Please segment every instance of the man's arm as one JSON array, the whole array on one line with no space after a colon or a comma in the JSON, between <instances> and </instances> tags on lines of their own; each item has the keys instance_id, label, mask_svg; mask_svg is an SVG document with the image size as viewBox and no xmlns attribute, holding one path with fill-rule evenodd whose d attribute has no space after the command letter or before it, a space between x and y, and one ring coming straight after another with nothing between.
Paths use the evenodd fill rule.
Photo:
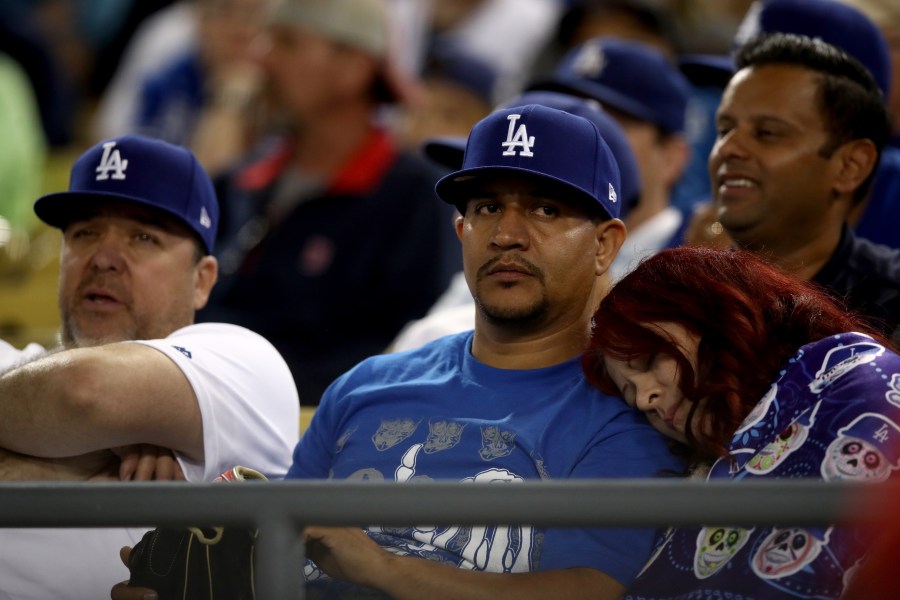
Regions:
<instances>
[{"instance_id":1,"label":"man's arm","mask_svg":"<svg viewBox=\"0 0 900 600\"><path fill-rule=\"evenodd\" d=\"M5 481L118 481L119 458L110 451L100 451L69 458L40 458L20 454L0 448L0 480Z\"/></svg>"},{"instance_id":2,"label":"man's arm","mask_svg":"<svg viewBox=\"0 0 900 600\"><path fill-rule=\"evenodd\" d=\"M416 600L423 597L432 600L521 600L553 598L611 600L619 598L625 589L620 583L600 571L588 567L510 574L470 571L416 557L395 555L381 548L361 530L352 528L328 528L310 527L305 530L308 556L324 571L332 577L376 589L398 600Z\"/></svg>"},{"instance_id":3,"label":"man's arm","mask_svg":"<svg viewBox=\"0 0 900 600\"><path fill-rule=\"evenodd\" d=\"M203 460L204 454L201 413L193 389L181 370L162 352L142 344L118 343L103 346L63 351L29 363L0 376L0 446L24 454L50 458L81 455L98 450L143 443L171 449L195 460Z\"/></svg>"}]
</instances>

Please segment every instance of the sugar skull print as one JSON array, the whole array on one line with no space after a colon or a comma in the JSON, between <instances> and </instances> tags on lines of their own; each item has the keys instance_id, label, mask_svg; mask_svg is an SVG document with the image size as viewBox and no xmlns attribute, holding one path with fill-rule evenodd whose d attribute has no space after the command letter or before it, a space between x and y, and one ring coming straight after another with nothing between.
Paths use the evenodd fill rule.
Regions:
<instances>
[{"instance_id":1,"label":"sugar skull print","mask_svg":"<svg viewBox=\"0 0 900 600\"><path fill-rule=\"evenodd\" d=\"M821 474L826 481L855 481L878 482L885 481L900 462L900 427L882 415L871 413L863 413L846 427L840 429L837 436L828 447L821 468Z\"/></svg>"},{"instance_id":2,"label":"sugar skull print","mask_svg":"<svg viewBox=\"0 0 900 600\"><path fill-rule=\"evenodd\" d=\"M752 569L759 577L767 579L776 579L797 573L814 560L822 550L823 540L819 539L808 530L799 528L775 528L758 546L751 560Z\"/></svg>"},{"instance_id":3,"label":"sugar skull print","mask_svg":"<svg viewBox=\"0 0 900 600\"><path fill-rule=\"evenodd\" d=\"M746 544L753 529L747 529L723 527L703 527L698 535L697 540L697 548L694 561L694 572L698 579L704 579L713 575L723 568L734 555Z\"/></svg>"}]
</instances>

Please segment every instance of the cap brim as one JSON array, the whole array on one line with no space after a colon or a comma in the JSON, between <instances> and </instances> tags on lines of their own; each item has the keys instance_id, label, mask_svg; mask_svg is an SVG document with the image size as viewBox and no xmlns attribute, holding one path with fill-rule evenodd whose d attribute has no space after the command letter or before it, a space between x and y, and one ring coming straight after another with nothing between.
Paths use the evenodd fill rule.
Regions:
<instances>
[{"instance_id":1,"label":"cap brim","mask_svg":"<svg viewBox=\"0 0 900 600\"><path fill-rule=\"evenodd\" d=\"M734 73L734 63L732 57L727 55L709 55L695 54L682 56L679 60L679 69L686 78L695 86L712 86L724 89L727 85Z\"/></svg>"},{"instance_id":2,"label":"cap brim","mask_svg":"<svg viewBox=\"0 0 900 600\"><path fill-rule=\"evenodd\" d=\"M464 213L466 205L472 194L472 188L480 182L485 177L504 174L527 175L551 188L558 189L561 195L560 199L572 202L582 207L591 214L599 214L606 219L614 218L603 204L586 191L563 180L546 174L515 166L492 165L466 169L452 173L440 179L435 186L435 192L443 201L456 206L460 213Z\"/></svg>"},{"instance_id":3,"label":"cap brim","mask_svg":"<svg viewBox=\"0 0 900 600\"><path fill-rule=\"evenodd\" d=\"M439 164L454 170L458 170L462 168L466 145L467 141L467 137L459 136L455 137L449 136L426 139L422 146L422 152L426 157Z\"/></svg>"},{"instance_id":4,"label":"cap brim","mask_svg":"<svg viewBox=\"0 0 900 600\"><path fill-rule=\"evenodd\" d=\"M110 193L91 191L93 192L59 192L46 195L36 200L33 207L36 215L46 224L63 230L73 221L84 216L91 207L106 202L126 202L140 205L171 217L174 220L182 224L199 239L208 252L212 252L205 241L182 216L168 209L140 198L124 194Z\"/></svg>"}]
</instances>

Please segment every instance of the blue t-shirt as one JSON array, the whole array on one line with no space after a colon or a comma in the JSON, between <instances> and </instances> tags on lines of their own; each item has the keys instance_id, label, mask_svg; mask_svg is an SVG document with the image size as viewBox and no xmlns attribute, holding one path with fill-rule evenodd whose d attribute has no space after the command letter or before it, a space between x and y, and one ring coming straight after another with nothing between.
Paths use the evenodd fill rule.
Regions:
<instances>
[{"instance_id":1,"label":"blue t-shirt","mask_svg":"<svg viewBox=\"0 0 900 600\"><path fill-rule=\"evenodd\" d=\"M419 480L485 481L502 483L570 478L644 478L667 472L683 472L685 466L669 452L665 439L620 399L604 396L585 382L578 359L536 370L504 370L486 366L471 356L472 331L440 339L414 351L371 357L337 380L325 393L309 427L297 447L288 478L408 481ZM397 553L415 555L467 569L497 572L523 572L574 567L594 567L628 586L649 555L653 544L653 530L618 528L614 529L522 527L369 528L370 537Z\"/></svg>"},{"instance_id":2,"label":"blue t-shirt","mask_svg":"<svg viewBox=\"0 0 900 600\"><path fill-rule=\"evenodd\" d=\"M713 465L708 479L813 478L828 481L884 481L894 476L900 463L900 356L858 333L844 333L806 345L789 361L777 380L734 434L729 446L730 459L722 458ZM704 527L669 529L659 542L650 561L626 597L633 600L692 599L769 600L779 598L837 599L871 544L858 529L833 527L803 528L785 526L740 528L715 525Z\"/></svg>"}]
</instances>

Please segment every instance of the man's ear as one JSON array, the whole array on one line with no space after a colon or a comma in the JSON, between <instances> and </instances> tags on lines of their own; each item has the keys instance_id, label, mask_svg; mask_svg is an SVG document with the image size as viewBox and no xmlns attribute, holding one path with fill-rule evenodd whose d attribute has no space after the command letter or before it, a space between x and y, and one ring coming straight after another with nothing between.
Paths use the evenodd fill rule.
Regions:
<instances>
[{"instance_id":1,"label":"man's ear","mask_svg":"<svg viewBox=\"0 0 900 600\"><path fill-rule=\"evenodd\" d=\"M218 272L218 266L217 259L209 254L200 259L195 267L194 280L194 310L201 310L207 303L211 291L217 280Z\"/></svg>"},{"instance_id":2,"label":"man's ear","mask_svg":"<svg viewBox=\"0 0 900 600\"><path fill-rule=\"evenodd\" d=\"M455 227L458 238L462 241L462 235L464 223L464 216L461 214L457 214L455 217Z\"/></svg>"},{"instance_id":3,"label":"man's ear","mask_svg":"<svg viewBox=\"0 0 900 600\"><path fill-rule=\"evenodd\" d=\"M601 276L607 271L614 260L627 235L627 229L623 222L619 219L607 219L596 224L597 240L597 252L595 256L595 263L596 275Z\"/></svg>"},{"instance_id":4,"label":"man's ear","mask_svg":"<svg viewBox=\"0 0 900 600\"><path fill-rule=\"evenodd\" d=\"M848 142L840 146L834 153L831 160L833 170L832 187L838 195L851 195L865 180L875 168L878 157L878 153L873 141L866 139L861 139Z\"/></svg>"}]
</instances>

